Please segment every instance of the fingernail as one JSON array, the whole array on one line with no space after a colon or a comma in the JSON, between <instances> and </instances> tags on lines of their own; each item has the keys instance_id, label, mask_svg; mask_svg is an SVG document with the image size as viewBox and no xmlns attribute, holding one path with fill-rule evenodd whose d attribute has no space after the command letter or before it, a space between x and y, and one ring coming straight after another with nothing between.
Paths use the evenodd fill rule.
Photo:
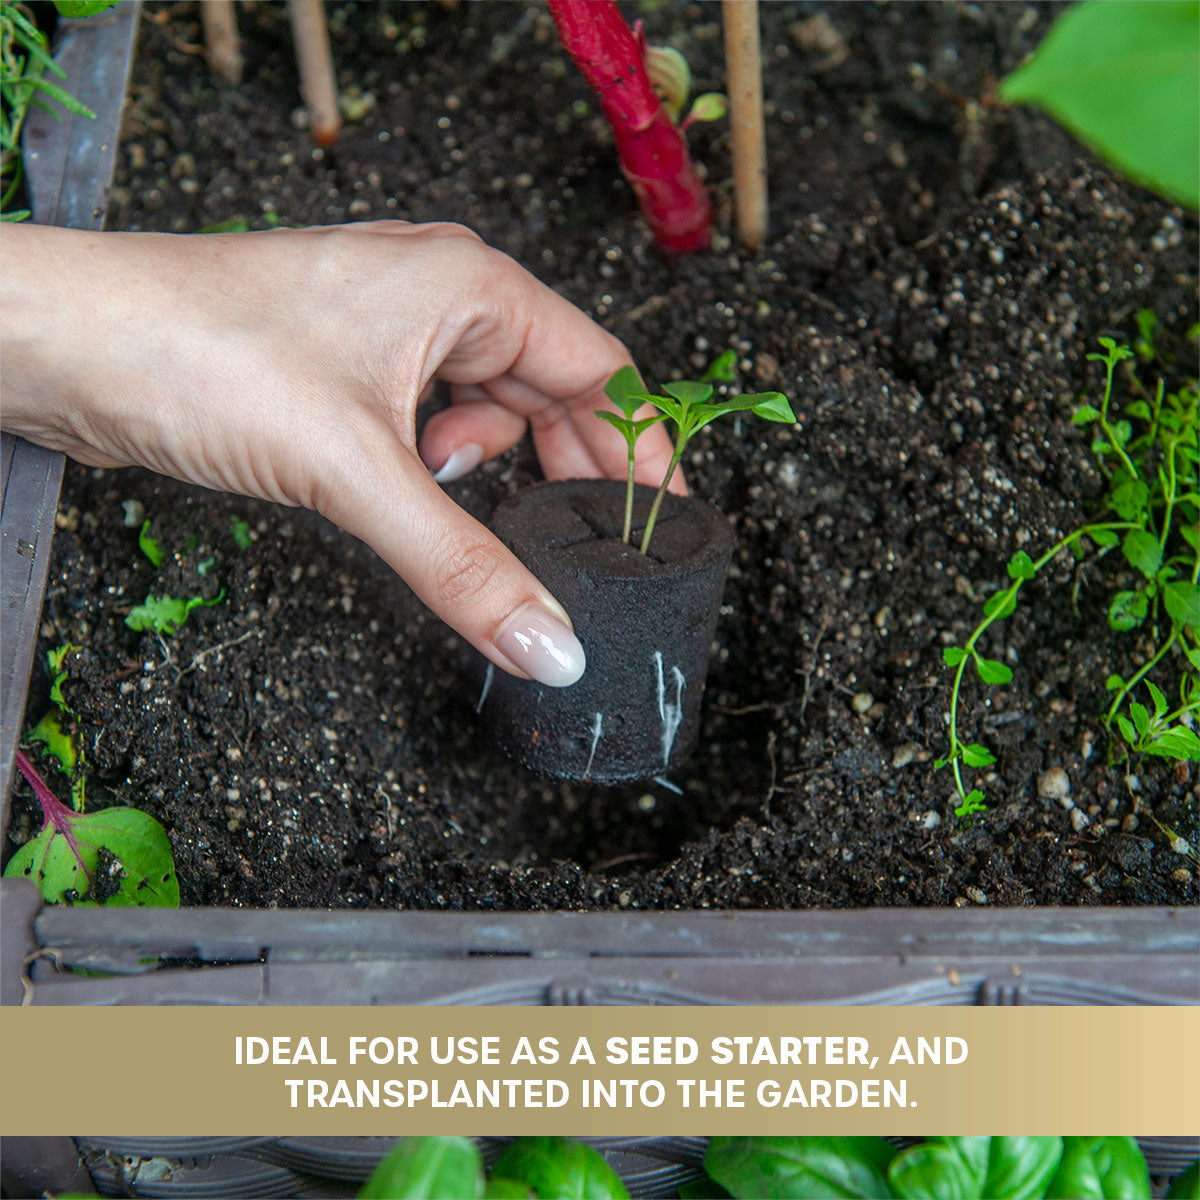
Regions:
<instances>
[{"instance_id":1,"label":"fingernail","mask_svg":"<svg viewBox=\"0 0 1200 1200\"><path fill-rule=\"evenodd\" d=\"M483 461L484 453L481 445L474 443L465 443L454 450L439 469L432 476L435 482L446 483L459 479L477 467Z\"/></svg>"},{"instance_id":2,"label":"fingernail","mask_svg":"<svg viewBox=\"0 0 1200 1200\"><path fill-rule=\"evenodd\" d=\"M501 625L494 638L497 648L536 681L554 687L564 687L576 683L584 673L587 662L583 648L569 627L539 604L529 603L517 610Z\"/></svg>"}]
</instances>

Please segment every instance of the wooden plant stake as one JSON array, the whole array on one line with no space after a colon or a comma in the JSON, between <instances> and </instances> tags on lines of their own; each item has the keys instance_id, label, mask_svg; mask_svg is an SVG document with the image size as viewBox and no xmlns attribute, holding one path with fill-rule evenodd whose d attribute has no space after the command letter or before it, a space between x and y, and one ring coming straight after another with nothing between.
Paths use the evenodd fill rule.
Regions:
<instances>
[{"instance_id":1,"label":"wooden plant stake","mask_svg":"<svg viewBox=\"0 0 1200 1200\"><path fill-rule=\"evenodd\" d=\"M336 140L341 127L337 98L337 91L325 14L322 0L289 0L289 8L301 85L301 92L310 114L313 137L319 146L328 146Z\"/></svg>"},{"instance_id":2,"label":"wooden plant stake","mask_svg":"<svg viewBox=\"0 0 1200 1200\"><path fill-rule=\"evenodd\" d=\"M241 83L244 63L240 43L233 0L208 0L201 6L201 12L207 62L213 71L233 85Z\"/></svg>"},{"instance_id":3,"label":"wooden plant stake","mask_svg":"<svg viewBox=\"0 0 1200 1200\"><path fill-rule=\"evenodd\" d=\"M736 219L740 240L752 250L761 250L767 232L767 179L762 101L762 71L757 0L722 0L722 7L730 114Z\"/></svg>"}]
</instances>

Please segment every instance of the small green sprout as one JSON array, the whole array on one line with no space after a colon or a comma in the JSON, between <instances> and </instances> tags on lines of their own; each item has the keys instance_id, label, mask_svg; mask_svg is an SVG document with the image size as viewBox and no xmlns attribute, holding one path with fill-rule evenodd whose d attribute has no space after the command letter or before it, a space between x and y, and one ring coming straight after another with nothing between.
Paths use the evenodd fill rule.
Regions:
<instances>
[{"instance_id":1,"label":"small green sprout","mask_svg":"<svg viewBox=\"0 0 1200 1200\"><path fill-rule=\"evenodd\" d=\"M681 119L691 86L690 68L683 54L674 47L650 45L645 39L642 24L639 20L635 25L635 34L642 48L645 69L651 84L672 122L684 130L697 121L711 122L723 119L728 110L728 99L721 93L704 93L696 97L686 117Z\"/></svg>"},{"instance_id":2,"label":"small green sprout","mask_svg":"<svg viewBox=\"0 0 1200 1200\"><path fill-rule=\"evenodd\" d=\"M150 630L159 634L171 635L183 625L192 611L200 607L211 607L223 601L227 592L222 587L220 592L211 599L195 596L185 599L168 596L158 597L147 595L145 602L131 609L125 622L128 627L136 631Z\"/></svg>"},{"instance_id":3,"label":"small green sprout","mask_svg":"<svg viewBox=\"0 0 1200 1200\"><path fill-rule=\"evenodd\" d=\"M249 522L235 516L230 518L230 528L233 539L239 550L243 551L249 548L252 541Z\"/></svg>"},{"instance_id":4,"label":"small green sprout","mask_svg":"<svg viewBox=\"0 0 1200 1200\"><path fill-rule=\"evenodd\" d=\"M955 814L962 818L986 810L982 790L966 788L961 769L991 766L996 760L990 748L959 739L958 708L966 667L972 663L982 684L1001 687L1012 679L1008 665L982 656L976 646L990 625L1012 614L1020 590L1065 549L1082 561L1091 546L1099 559L1117 547L1137 582L1111 596L1107 617L1109 628L1124 633L1147 625L1153 631L1158 647L1128 679L1111 673L1105 686L1114 696L1103 719L1111 733L1114 723L1132 752L1200 762L1200 739L1190 726L1200 709L1200 535L1200 452L1197 445L1198 394L1195 379L1169 394L1160 380L1153 392L1141 387L1134 370L1135 351L1109 337L1101 337L1102 351L1087 356L1104 366L1104 391L1098 407L1083 403L1072 416L1073 425L1094 426L1091 448L1108 483L1105 505L1112 518L1077 528L1035 560L1020 550L1007 562L1008 585L986 600L983 617L963 646L946 646L942 659L955 670L949 705L949 749L934 767L952 767L959 802ZM1173 706L1147 676L1174 649L1184 660L1177 705ZM1145 362L1158 357L1153 313L1138 313L1137 358ZM1137 398L1125 403L1120 419L1112 412L1115 371L1126 362ZM1135 688L1144 681L1155 711L1130 699L1128 716L1121 711Z\"/></svg>"},{"instance_id":5,"label":"small green sprout","mask_svg":"<svg viewBox=\"0 0 1200 1200\"><path fill-rule=\"evenodd\" d=\"M676 381L664 385L665 396L646 392L635 370L627 366L615 373L606 386L606 394L623 415L596 409L596 415L611 424L621 432L629 448L626 506L623 541L630 542L633 493L634 452L636 440L646 429L665 418L675 424L676 434L674 453L650 509L640 546L641 553L646 554L657 517L671 479L688 442L699 430L719 417L730 413L750 411L770 421L790 424L795 422L795 416L786 398L779 392L755 393L714 400L714 383L731 381L737 358L730 350L713 362L701 381ZM635 415L647 403L659 413L636 421Z\"/></svg>"},{"instance_id":6,"label":"small green sprout","mask_svg":"<svg viewBox=\"0 0 1200 1200\"><path fill-rule=\"evenodd\" d=\"M139 547L145 556L156 568L161 567L164 559L164 553L158 540L150 536L149 532L152 522L148 517L143 522L140 529L138 540Z\"/></svg>"}]
</instances>

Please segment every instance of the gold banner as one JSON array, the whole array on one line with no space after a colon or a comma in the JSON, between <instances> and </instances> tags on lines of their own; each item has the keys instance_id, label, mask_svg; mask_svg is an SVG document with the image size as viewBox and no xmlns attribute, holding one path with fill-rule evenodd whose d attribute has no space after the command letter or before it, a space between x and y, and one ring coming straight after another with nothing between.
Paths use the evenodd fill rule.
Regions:
<instances>
[{"instance_id":1,"label":"gold banner","mask_svg":"<svg viewBox=\"0 0 1200 1200\"><path fill-rule=\"evenodd\" d=\"M1194 1080L1200 1077L1200 1025L1194 1008L1040 1007L498 1008L494 1007L326 1008L46 1008L1 1008L6 1086L0 1093L0 1127L6 1135L156 1136L345 1134L602 1135L934 1134L1195 1135L1200 1127Z\"/></svg>"}]
</instances>

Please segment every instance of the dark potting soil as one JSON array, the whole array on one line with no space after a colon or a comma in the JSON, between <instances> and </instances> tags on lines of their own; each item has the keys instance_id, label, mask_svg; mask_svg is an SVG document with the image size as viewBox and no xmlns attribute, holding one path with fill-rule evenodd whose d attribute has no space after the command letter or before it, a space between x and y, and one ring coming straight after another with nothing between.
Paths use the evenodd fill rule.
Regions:
<instances>
[{"instance_id":1,"label":"dark potting soil","mask_svg":"<svg viewBox=\"0 0 1200 1200\"><path fill-rule=\"evenodd\" d=\"M1042 550L1094 512L1102 483L1070 411L1099 381L1084 356L1102 333L1130 339L1138 309L1150 308L1177 338L1197 316L1195 219L1120 179L1042 116L995 106L990 88L1038 41L1055 10L1018 4L765 5L763 13L773 234L758 255L732 246L726 129L700 126L689 137L717 200L720 232L714 251L667 263L652 249L596 107L538 4L331 4L333 52L354 119L331 150L315 150L305 130L285 10L266 4L239 11L248 69L239 89L214 80L203 62L196 4L147 8L108 225L189 232L231 218L304 224L394 217L464 221L626 341L649 382L678 377L734 346L746 388L784 390L800 417L795 429L729 419L699 436L686 462L692 487L734 522L737 543L715 640L700 748L672 783L607 789L539 781L494 752L481 733L475 656L365 549L313 515L185 487L141 473L68 468L41 648L75 642L67 688L90 769L90 804L131 803L154 813L170 832L185 904L524 909L1195 903L1197 827L1196 769L1154 759L1109 765L1105 677L1145 659L1151 636L1110 634L1104 614L1122 563L1056 564L1030 585L1017 614L988 633L985 652L1014 666L1011 686L966 685L960 728L997 751L998 764L979 773L990 810L967 827L954 818L951 778L932 763L944 750L949 682L942 645L966 638L1015 549ZM716 5L646 4L648 34L684 50L701 91L721 87L720 17ZM129 631L122 617L148 594L212 594L228 592L168 640ZM539 472L525 445L451 489L479 517ZM139 501L170 557L155 571L121 518L123 501ZM18 785L13 831L23 841L34 824L32 798ZM46 678L37 676L29 719L45 708ZM249 522L247 549L233 537L233 520ZM1075 807L1038 792L1063 785Z\"/></svg>"}]
</instances>

